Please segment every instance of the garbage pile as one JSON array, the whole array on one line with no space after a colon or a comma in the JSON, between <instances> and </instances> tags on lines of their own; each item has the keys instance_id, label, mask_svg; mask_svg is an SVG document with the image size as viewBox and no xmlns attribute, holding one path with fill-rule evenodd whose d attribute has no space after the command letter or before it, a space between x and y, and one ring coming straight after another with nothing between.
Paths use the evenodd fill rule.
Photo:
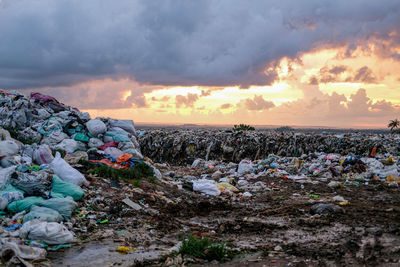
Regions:
<instances>
[{"instance_id":1,"label":"garbage pile","mask_svg":"<svg viewBox=\"0 0 400 267\"><path fill-rule=\"evenodd\" d=\"M181 181L181 187L188 187L187 182L190 181L189 188L207 195L213 196L217 196L223 193L240 197L250 197L256 194L272 190L279 190L279 188L274 182L266 183L265 180L270 179L278 181L284 179L291 180L300 183L320 183L332 188L351 186L355 187L366 186L374 182L384 182L390 187L398 187L400 183L398 160L387 153L383 155L379 154L374 157L364 157L353 155L327 154L320 152L321 153L312 153L298 157L282 157L271 154L263 160L254 160L244 159L238 164L232 162L228 163L221 161L198 159L194 161L191 167L198 170L201 173L199 177L184 177Z\"/></svg>"},{"instance_id":2,"label":"garbage pile","mask_svg":"<svg viewBox=\"0 0 400 267\"><path fill-rule=\"evenodd\" d=\"M88 187L88 182L82 173L71 165L78 164L81 160L115 169L134 169L137 162L144 162L137 140L133 121L104 118L91 119L89 114L58 102L55 98L38 93L32 93L29 98L19 93L0 90L0 203L1 229L0 259L10 264L30 266L29 261L45 260L47 249L67 246L76 241L72 226L69 222L78 205L77 201L82 201L85 194L81 187ZM145 162L157 174L157 170L147 162Z\"/></svg>"},{"instance_id":3,"label":"garbage pile","mask_svg":"<svg viewBox=\"0 0 400 267\"><path fill-rule=\"evenodd\" d=\"M63 104L49 96L33 93L28 97L15 92L0 91L0 262L12 266L50 265L49 260L55 254L48 252L80 245L103 239L101 255L94 244L95 255L87 262L109 262L131 266L138 256L156 257L148 264L159 263L169 266L202 262L181 253L179 237L183 233L225 238L233 242L235 249L269 249L281 254L284 246L286 255L300 255L308 250L289 250L307 247L298 237L309 245L311 254L324 257L329 254L318 254L321 248L332 245L332 251L341 258L348 247L345 240L357 241L361 251L367 242L355 240L354 231L345 231L348 236L336 234L349 227L373 228L383 225L380 214L373 224L368 217L363 224L364 217L375 214L376 210L367 211L368 205L378 205L388 218L385 222L397 229L398 188L400 184L399 137L391 134L371 134L363 133L329 134L264 131L232 132L228 130L182 129L136 130L132 121L103 118L90 119L89 114ZM83 245L78 249L68 250L51 259L58 264L78 266L81 259L91 254L79 254L86 249ZM144 182L135 180L136 170L143 177L159 178ZM323 230L331 224L339 222L346 226ZM79 256L75 261L68 252ZM389 228L384 234L396 233ZM385 248L387 244L376 242Z\"/></svg>"},{"instance_id":4,"label":"garbage pile","mask_svg":"<svg viewBox=\"0 0 400 267\"><path fill-rule=\"evenodd\" d=\"M266 158L269 154L290 157L299 157L304 154L315 152L334 153L344 155L354 154L367 156L375 146L379 153L389 153L396 156L399 152L399 137L393 135L360 133L336 134L308 133L284 132L279 133L275 131L257 131L235 132L228 130L212 130L196 129L186 130L182 129L178 130L174 129L151 129L153 130L141 131L138 135L138 140L140 144L141 150L145 155L158 162L166 162L183 165L192 163L195 158L202 158L206 160L221 160L239 163L243 159L248 158L253 160Z\"/></svg>"}]
</instances>

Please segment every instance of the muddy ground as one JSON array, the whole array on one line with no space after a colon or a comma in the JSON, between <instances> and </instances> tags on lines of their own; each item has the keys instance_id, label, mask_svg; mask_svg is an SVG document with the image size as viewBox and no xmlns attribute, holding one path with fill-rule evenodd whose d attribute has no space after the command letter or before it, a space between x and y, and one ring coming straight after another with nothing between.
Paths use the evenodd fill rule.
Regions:
<instances>
[{"instance_id":1,"label":"muddy ground","mask_svg":"<svg viewBox=\"0 0 400 267\"><path fill-rule=\"evenodd\" d=\"M174 184L174 179L153 183L142 182L138 188L128 184L114 182L96 177L88 177L91 183L85 202L81 204L81 209L89 211L84 219L82 214L76 214L74 218L81 227L74 229L81 241L70 248L50 253L49 257L55 265L72 266L92 266L96 264L103 266L163 266L167 263L178 265L182 263L179 259L167 259L169 254L176 249L182 236L191 234L211 237L231 244L234 249L240 252L234 259L227 262L208 262L197 259L187 259L183 261L185 266L211 265L216 266L341 266L345 265L360 266L398 266L400 262L400 196L398 188L392 188L380 181L358 186L347 186L334 189L328 187L326 183L301 183L290 180L267 177L259 179L269 185L269 189L259 193L248 199L239 198L235 195L224 195L212 197L178 188ZM331 198L336 195L340 195L350 202L342 207L343 211L338 213L321 215L310 215L310 207L317 202L334 203ZM143 209L137 211L127 208L121 201L127 197L142 205ZM172 167L176 172L178 178L180 174L195 174L196 171L188 167ZM108 218L109 222L102 224L87 218L89 213L101 219ZM118 246L126 246L133 249L126 254L122 254L116 251ZM93 210L85 209L90 206Z\"/></svg>"}]
</instances>

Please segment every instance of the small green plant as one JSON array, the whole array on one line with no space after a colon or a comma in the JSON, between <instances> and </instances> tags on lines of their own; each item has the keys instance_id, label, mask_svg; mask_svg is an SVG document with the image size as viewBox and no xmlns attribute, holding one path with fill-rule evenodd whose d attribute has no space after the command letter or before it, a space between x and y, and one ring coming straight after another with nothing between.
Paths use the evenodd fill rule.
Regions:
<instances>
[{"instance_id":1,"label":"small green plant","mask_svg":"<svg viewBox=\"0 0 400 267\"><path fill-rule=\"evenodd\" d=\"M207 238L197 238L193 236L186 237L182 241L182 245L178 253L183 255L187 255L193 257L208 260L210 261L215 260L221 261L233 258L234 254L233 252L229 250L229 244L221 242Z\"/></svg>"},{"instance_id":2,"label":"small green plant","mask_svg":"<svg viewBox=\"0 0 400 267\"><path fill-rule=\"evenodd\" d=\"M139 179L135 179L134 181L133 179L132 185L135 187L140 187L141 184Z\"/></svg>"},{"instance_id":3,"label":"small green plant","mask_svg":"<svg viewBox=\"0 0 400 267\"><path fill-rule=\"evenodd\" d=\"M54 156L56 155L56 152L59 152L62 158L64 158L66 154L66 151L61 149L51 149L53 157Z\"/></svg>"},{"instance_id":4,"label":"small green plant","mask_svg":"<svg viewBox=\"0 0 400 267\"><path fill-rule=\"evenodd\" d=\"M134 186L140 186L140 180L145 179L151 182L155 182L154 172L151 167L150 167L144 163L140 162L135 163L135 169L114 169L106 166L100 165L94 165L88 161L82 160L78 163L88 168L88 172L91 173L96 174L97 176L110 179L121 180L128 182L132 182Z\"/></svg>"},{"instance_id":5,"label":"small green plant","mask_svg":"<svg viewBox=\"0 0 400 267\"><path fill-rule=\"evenodd\" d=\"M240 124L238 125L234 125L233 129L231 130L236 131L250 131L255 130L255 128L249 125L244 124Z\"/></svg>"}]
</instances>

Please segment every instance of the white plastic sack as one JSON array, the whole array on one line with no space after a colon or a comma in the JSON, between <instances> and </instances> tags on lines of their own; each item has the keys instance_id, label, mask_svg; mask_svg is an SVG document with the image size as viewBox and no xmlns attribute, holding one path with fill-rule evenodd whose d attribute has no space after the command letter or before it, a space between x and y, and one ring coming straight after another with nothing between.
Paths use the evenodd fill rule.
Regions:
<instances>
[{"instance_id":1,"label":"white plastic sack","mask_svg":"<svg viewBox=\"0 0 400 267\"><path fill-rule=\"evenodd\" d=\"M127 153L132 154L134 158L139 159L143 160L142 159L144 158L140 151L139 150L135 148L136 149L128 149L123 151L123 153Z\"/></svg>"},{"instance_id":2,"label":"white plastic sack","mask_svg":"<svg viewBox=\"0 0 400 267\"><path fill-rule=\"evenodd\" d=\"M0 128L0 140L7 140L11 139L11 137L10 133L6 130L2 128Z\"/></svg>"},{"instance_id":3,"label":"white plastic sack","mask_svg":"<svg viewBox=\"0 0 400 267\"><path fill-rule=\"evenodd\" d=\"M238 172L241 176L242 175L247 172L251 172L251 171L253 168L251 161L243 159L239 164L238 167Z\"/></svg>"},{"instance_id":4,"label":"white plastic sack","mask_svg":"<svg viewBox=\"0 0 400 267\"><path fill-rule=\"evenodd\" d=\"M1 169L0 170L0 190L3 190L8 182L11 175L15 170L17 166L10 166L12 167Z\"/></svg>"},{"instance_id":5,"label":"white plastic sack","mask_svg":"<svg viewBox=\"0 0 400 267\"><path fill-rule=\"evenodd\" d=\"M129 135L129 133L123 129L119 127L112 127L108 130L114 132L115 132L115 133L127 136Z\"/></svg>"},{"instance_id":6,"label":"white plastic sack","mask_svg":"<svg viewBox=\"0 0 400 267\"><path fill-rule=\"evenodd\" d=\"M58 211L45 207L41 207L34 205L33 204L30 208L30 212L24 216L23 221L23 223L25 223L32 220L36 220L48 222L62 222L63 218Z\"/></svg>"},{"instance_id":7,"label":"white plastic sack","mask_svg":"<svg viewBox=\"0 0 400 267\"><path fill-rule=\"evenodd\" d=\"M106 126L101 120L97 119L93 119L89 121L86 124L87 127L89 132L94 136L99 136L97 135L102 134L107 131L107 127Z\"/></svg>"},{"instance_id":8,"label":"white plastic sack","mask_svg":"<svg viewBox=\"0 0 400 267\"><path fill-rule=\"evenodd\" d=\"M101 140L97 138L90 138L89 143L88 141L88 146L91 148L96 148L100 146L104 145L104 142Z\"/></svg>"},{"instance_id":9,"label":"white plastic sack","mask_svg":"<svg viewBox=\"0 0 400 267\"><path fill-rule=\"evenodd\" d=\"M10 257L10 255L14 255L23 259L28 260L36 260L45 259L47 254L46 250L41 248L26 246L28 245L18 244L14 241L9 240L11 241L6 242L1 248L1 257L5 256L6 254L6 257Z\"/></svg>"},{"instance_id":10,"label":"white plastic sack","mask_svg":"<svg viewBox=\"0 0 400 267\"><path fill-rule=\"evenodd\" d=\"M50 148L47 144L42 144L44 145L41 145L34 151L33 156L34 161L40 165L45 164L49 164L53 161L54 157L53 158L52 152Z\"/></svg>"},{"instance_id":11,"label":"white plastic sack","mask_svg":"<svg viewBox=\"0 0 400 267\"><path fill-rule=\"evenodd\" d=\"M60 130L57 130L52 132L47 136L46 136L42 139L41 144L46 144L52 147L60 143L65 139L68 139L69 137L69 136Z\"/></svg>"},{"instance_id":12,"label":"white plastic sack","mask_svg":"<svg viewBox=\"0 0 400 267\"><path fill-rule=\"evenodd\" d=\"M135 147L133 143L131 142L119 142L118 146L118 150L119 149L122 151L130 149L135 149Z\"/></svg>"},{"instance_id":13,"label":"white plastic sack","mask_svg":"<svg viewBox=\"0 0 400 267\"><path fill-rule=\"evenodd\" d=\"M390 166L385 166L385 168L381 170L378 170L374 173L380 177L378 178L384 179L390 174L395 176L399 176L399 173L396 165L395 164Z\"/></svg>"},{"instance_id":14,"label":"white plastic sack","mask_svg":"<svg viewBox=\"0 0 400 267\"><path fill-rule=\"evenodd\" d=\"M117 158L123 154L123 153L120 149L113 147L109 147L104 150L105 154L109 155L115 158Z\"/></svg>"},{"instance_id":15,"label":"white plastic sack","mask_svg":"<svg viewBox=\"0 0 400 267\"><path fill-rule=\"evenodd\" d=\"M38 114L37 116L36 114L36 118L40 120L48 120L46 119L50 118L51 114L45 109L36 109L36 110Z\"/></svg>"},{"instance_id":16,"label":"white plastic sack","mask_svg":"<svg viewBox=\"0 0 400 267\"><path fill-rule=\"evenodd\" d=\"M132 120L125 120L109 119L110 126L113 127L117 127L121 128L129 133L133 134L133 135L137 134L135 132L134 124Z\"/></svg>"},{"instance_id":17,"label":"white plastic sack","mask_svg":"<svg viewBox=\"0 0 400 267\"><path fill-rule=\"evenodd\" d=\"M64 139L63 141L55 146L55 149L63 150L67 152L68 153L74 153L79 147L78 142L72 139Z\"/></svg>"},{"instance_id":18,"label":"white plastic sack","mask_svg":"<svg viewBox=\"0 0 400 267\"><path fill-rule=\"evenodd\" d=\"M193 168L200 168L204 166L205 162L203 159L199 158L195 160L194 161L191 166Z\"/></svg>"},{"instance_id":19,"label":"white plastic sack","mask_svg":"<svg viewBox=\"0 0 400 267\"><path fill-rule=\"evenodd\" d=\"M221 193L214 181L204 179L200 179L202 180L193 181L193 189L194 191L198 191L208 195L217 196Z\"/></svg>"},{"instance_id":20,"label":"white plastic sack","mask_svg":"<svg viewBox=\"0 0 400 267\"><path fill-rule=\"evenodd\" d=\"M19 148L17 144L14 142L10 140L6 140L4 141L0 141L0 156L8 156L13 155L17 153L18 153Z\"/></svg>"},{"instance_id":21,"label":"white plastic sack","mask_svg":"<svg viewBox=\"0 0 400 267\"><path fill-rule=\"evenodd\" d=\"M105 144L106 143L114 141L113 137L111 136L106 136L108 135L104 136L103 140Z\"/></svg>"},{"instance_id":22,"label":"white plastic sack","mask_svg":"<svg viewBox=\"0 0 400 267\"><path fill-rule=\"evenodd\" d=\"M19 234L20 238L28 239L33 240L39 240L43 241L48 244L52 245L69 243L76 242L73 233L68 230L65 226L59 223L55 222L44 222L37 220L32 220L23 224Z\"/></svg>"},{"instance_id":23,"label":"white plastic sack","mask_svg":"<svg viewBox=\"0 0 400 267\"><path fill-rule=\"evenodd\" d=\"M84 185L82 184L88 185L88 183L84 176L77 170L70 166L65 160L61 158L61 156L59 152L57 152L55 157L53 161L51 162L50 166L55 172L59 177L61 179L66 182L72 183L79 186Z\"/></svg>"}]
</instances>

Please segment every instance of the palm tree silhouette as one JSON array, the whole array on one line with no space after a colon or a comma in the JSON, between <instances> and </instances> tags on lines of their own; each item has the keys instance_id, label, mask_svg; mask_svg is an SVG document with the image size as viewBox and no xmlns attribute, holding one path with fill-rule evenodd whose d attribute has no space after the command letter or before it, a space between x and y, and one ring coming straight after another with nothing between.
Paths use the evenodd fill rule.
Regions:
<instances>
[{"instance_id":1,"label":"palm tree silhouette","mask_svg":"<svg viewBox=\"0 0 400 267\"><path fill-rule=\"evenodd\" d=\"M395 131L393 130L396 129L400 126L400 121L396 119L392 120L391 119L388 125L388 129L389 127L391 131Z\"/></svg>"}]
</instances>

